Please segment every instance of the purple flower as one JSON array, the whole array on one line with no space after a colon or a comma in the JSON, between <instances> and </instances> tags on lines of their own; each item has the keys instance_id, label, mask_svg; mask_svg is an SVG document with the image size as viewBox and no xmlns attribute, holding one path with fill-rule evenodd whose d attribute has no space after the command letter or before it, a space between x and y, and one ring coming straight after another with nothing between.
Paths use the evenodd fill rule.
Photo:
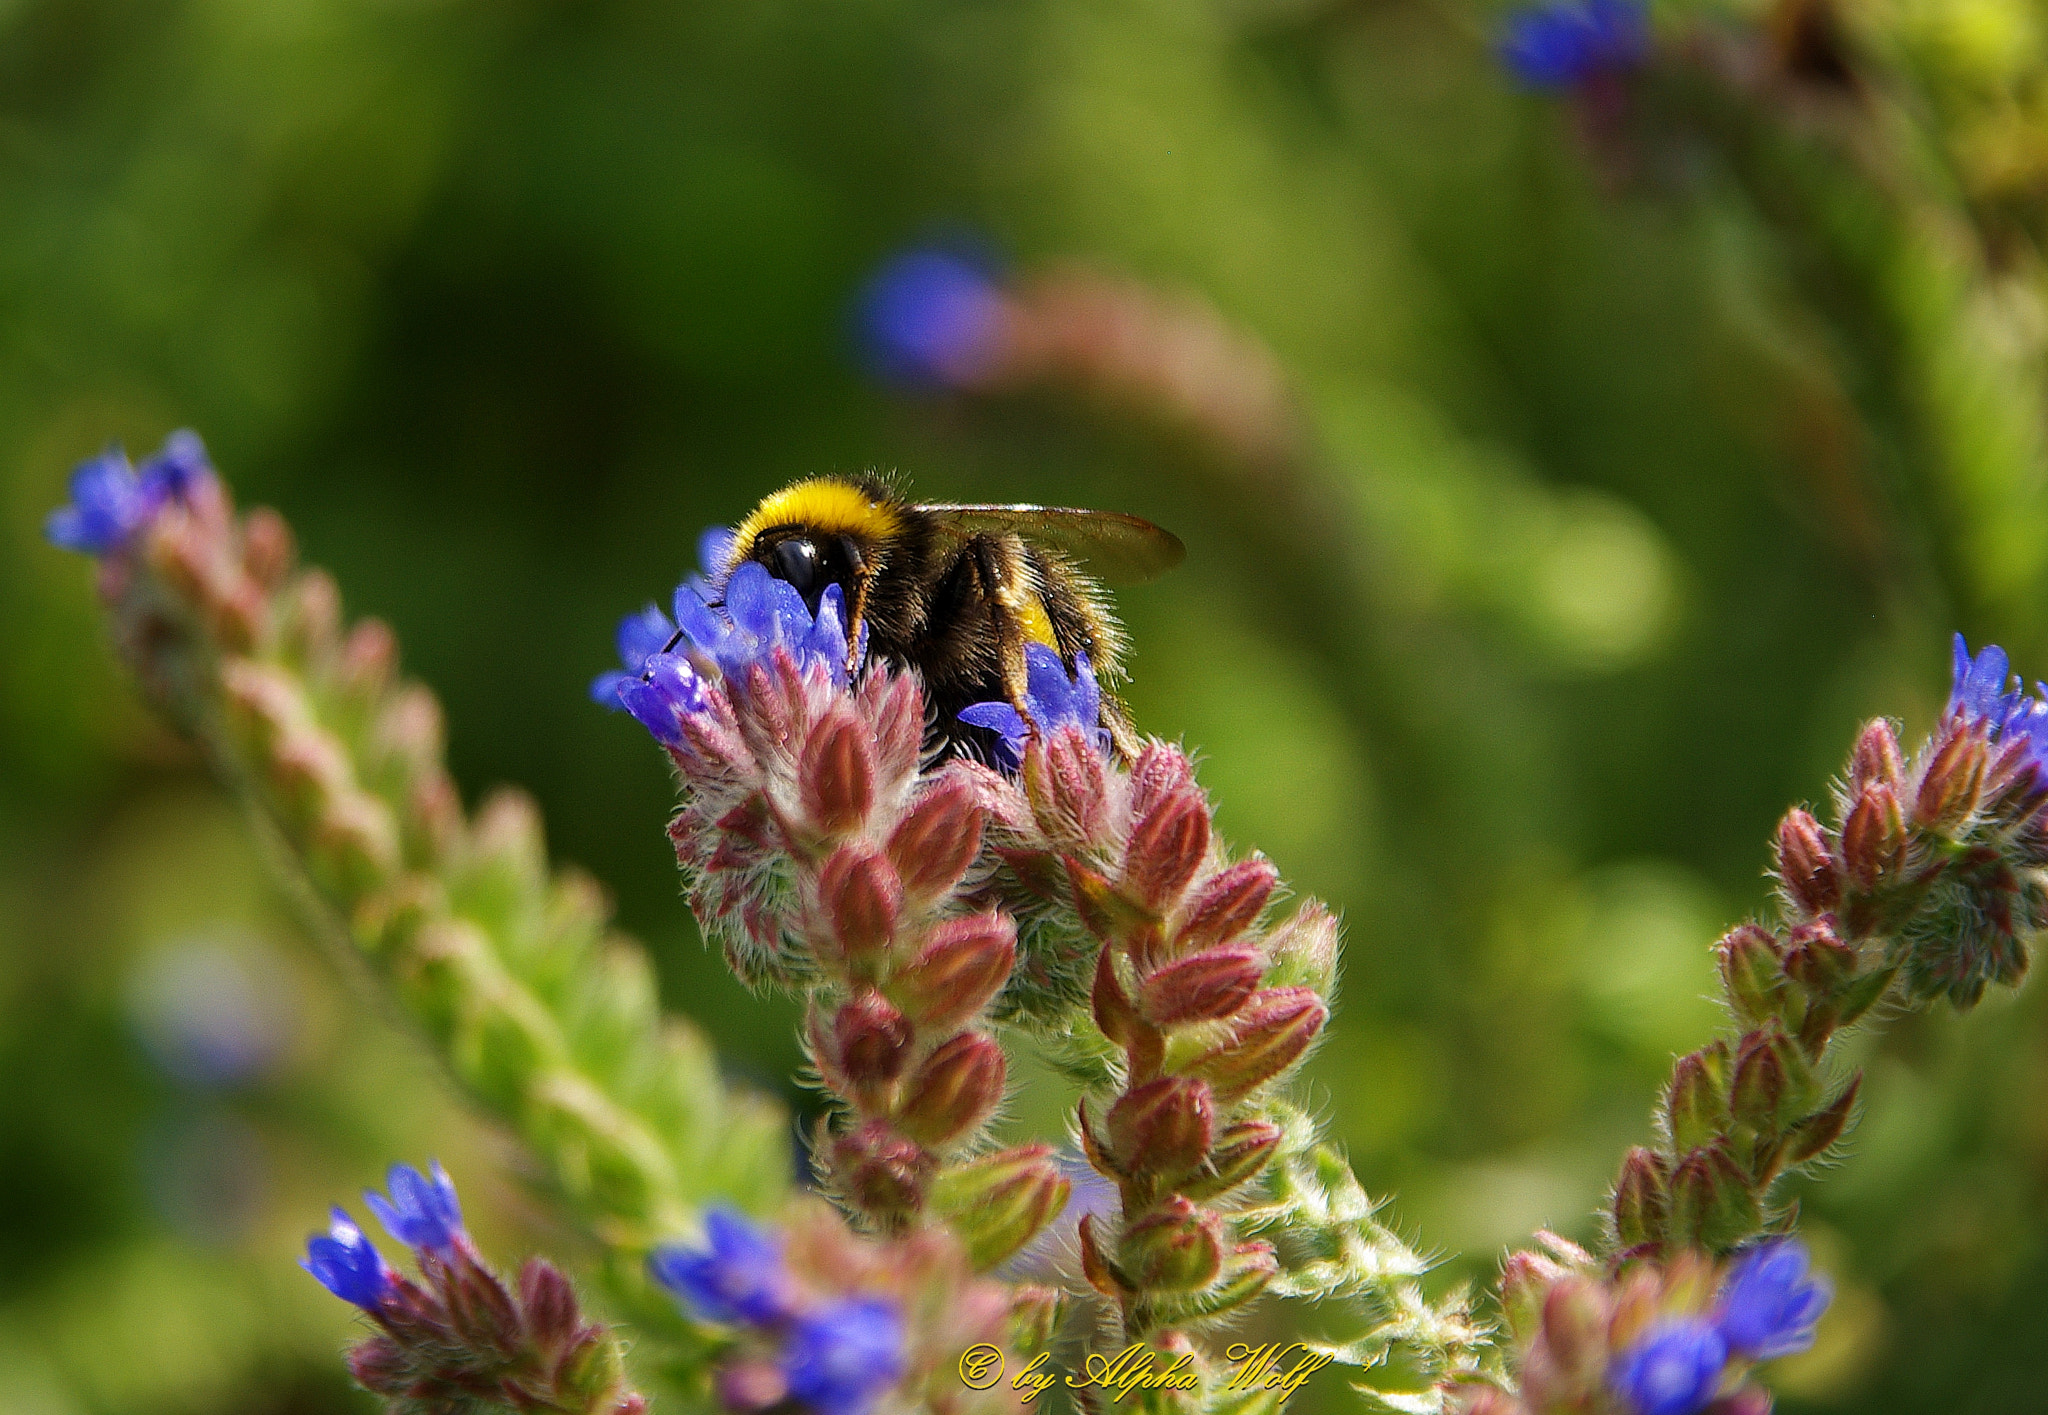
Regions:
<instances>
[{"instance_id":1,"label":"purple flower","mask_svg":"<svg viewBox=\"0 0 2048 1415\"><path fill-rule=\"evenodd\" d=\"M341 1207L335 1206L328 1233L311 1235L301 1265L334 1295L366 1310L374 1310L389 1293L395 1275L369 1240Z\"/></svg>"},{"instance_id":2,"label":"purple flower","mask_svg":"<svg viewBox=\"0 0 2048 1415\"><path fill-rule=\"evenodd\" d=\"M1797 1240L1783 1239L1764 1243L1744 1253L1735 1264L1722 1289L1717 1316L1717 1325L1731 1352L1750 1361L1762 1361L1808 1349L1813 1343L1815 1325L1831 1301L1831 1287L1823 1277L1809 1277L1809 1254Z\"/></svg>"},{"instance_id":3,"label":"purple flower","mask_svg":"<svg viewBox=\"0 0 2048 1415\"><path fill-rule=\"evenodd\" d=\"M1057 652L1035 642L1025 646L1027 671L1026 706L1039 731L1049 734L1065 726L1075 726L1107 748L1107 734L1101 725L1099 687L1086 654L1075 654L1075 674L1070 678ZM1014 770L1020 765L1031 734L1031 723L1009 702L975 703L957 714L962 722L996 731L1000 739L995 748L998 763Z\"/></svg>"},{"instance_id":4,"label":"purple flower","mask_svg":"<svg viewBox=\"0 0 2048 1415\"><path fill-rule=\"evenodd\" d=\"M899 1378L903 1370L905 1333L896 1304L880 1298L853 1298L836 1302L799 1318L793 1326L780 1363L791 1395L821 1415L865 1415L877 1398Z\"/></svg>"},{"instance_id":5,"label":"purple flower","mask_svg":"<svg viewBox=\"0 0 2048 1415\"><path fill-rule=\"evenodd\" d=\"M2037 759L2048 755L2048 693L2048 685L2036 684L2036 696L2028 696L2020 679L2010 673L2008 655L1999 645L1989 645L1972 659L1964 635L1957 633L1953 642L1953 682L1947 713L1969 720L1983 721L1994 738L2013 733L2023 734L2034 748Z\"/></svg>"},{"instance_id":6,"label":"purple flower","mask_svg":"<svg viewBox=\"0 0 2048 1415\"><path fill-rule=\"evenodd\" d=\"M984 264L960 253L936 248L916 248L890 259L868 280L856 300L855 329L864 360L876 376L887 382L921 388L955 387L973 382L990 368L1000 351L1005 319L1004 297Z\"/></svg>"},{"instance_id":7,"label":"purple flower","mask_svg":"<svg viewBox=\"0 0 2048 1415\"><path fill-rule=\"evenodd\" d=\"M45 537L61 547L101 557L120 549L171 500L185 498L200 479L212 473L203 445L191 431L179 431L168 437L159 452L144 463L138 475L118 446L77 466L69 481L70 503L50 514L45 523Z\"/></svg>"},{"instance_id":8,"label":"purple flower","mask_svg":"<svg viewBox=\"0 0 2048 1415\"><path fill-rule=\"evenodd\" d=\"M1673 1317L1657 1322L1615 1358L1609 1374L1610 1384L1636 1415L1694 1415L1712 1400L1728 1358L1728 1343L1713 1323L1699 1317Z\"/></svg>"},{"instance_id":9,"label":"purple flower","mask_svg":"<svg viewBox=\"0 0 2048 1415\"><path fill-rule=\"evenodd\" d=\"M431 1164L431 1179L410 1166L394 1163L387 1176L389 1200L373 1191L365 1191L365 1201L390 1235L416 1250L443 1253L464 1236L459 1203L454 1186L438 1160Z\"/></svg>"},{"instance_id":10,"label":"purple flower","mask_svg":"<svg viewBox=\"0 0 2048 1415\"><path fill-rule=\"evenodd\" d=\"M1564 0L1519 10L1510 17L1497 49L1502 62L1525 86L1557 90L1576 86L1599 75L1623 73L1640 65L1649 55L1650 39L1646 10L1639 0Z\"/></svg>"},{"instance_id":11,"label":"purple flower","mask_svg":"<svg viewBox=\"0 0 2048 1415\"><path fill-rule=\"evenodd\" d=\"M757 1226L733 1209L713 1208L704 1219L710 1247L705 1251L677 1245L660 1245L649 1256L649 1270L655 1282L682 1300L697 1317L710 1322L766 1326L782 1321L792 1311L792 1284L782 1260L779 1238L770 1230Z\"/></svg>"}]
</instances>

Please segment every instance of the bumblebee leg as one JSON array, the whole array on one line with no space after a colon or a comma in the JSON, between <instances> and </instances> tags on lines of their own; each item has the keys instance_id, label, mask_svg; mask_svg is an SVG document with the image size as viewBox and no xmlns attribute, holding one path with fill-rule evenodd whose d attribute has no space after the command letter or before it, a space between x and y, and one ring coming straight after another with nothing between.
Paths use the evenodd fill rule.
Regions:
<instances>
[{"instance_id":1,"label":"bumblebee leg","mask_svg":"<svg viewBox=\"0 0 2048 1415\"><path fill-rule=\"evenodd\" d=\"M1035 730L1039 728L1027 703L1028 670L1024 650L1026 643L1024 597L1031 593L1028 569L1020 547L1011 536L976 535L966 548L981 588L981 599L993 639L997 669L1005 697Z\"/></svg>"}]
</instances>

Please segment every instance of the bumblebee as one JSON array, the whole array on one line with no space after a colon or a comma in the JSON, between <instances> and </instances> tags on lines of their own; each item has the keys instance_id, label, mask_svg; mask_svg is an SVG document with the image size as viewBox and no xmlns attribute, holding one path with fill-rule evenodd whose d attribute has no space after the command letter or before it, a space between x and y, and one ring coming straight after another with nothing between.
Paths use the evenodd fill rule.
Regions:
<instances>
[{"instance_id":1,"label":"bumblebee","mask_svg":"<svg viewBox=\"0 0 2048 1415\"><path fill-rule=\"evenodd\" d=\"M1101 723L1126 759L1137 751L1137 736L1116 693L1126 643L1099 582L1126 584L1149 580L1179 564L1185 550L1179 538L1136 516L1067 508L910 502L878 478L828 476L801 481L766 498L739 526L713 582L721 584L739 564L753 560L798 591L814 613L828 584L842 587L850 641L857 645L865 627L869 656L920 673L936 718L930 732L940 750L983 755L993 736L958 720L959 710L978 702L1006 700L1027 718L1025 645L1035 642L1055 650L1072 675L1077 655L1085 654L1103 686Z\"/></svg>"}]
</instances>

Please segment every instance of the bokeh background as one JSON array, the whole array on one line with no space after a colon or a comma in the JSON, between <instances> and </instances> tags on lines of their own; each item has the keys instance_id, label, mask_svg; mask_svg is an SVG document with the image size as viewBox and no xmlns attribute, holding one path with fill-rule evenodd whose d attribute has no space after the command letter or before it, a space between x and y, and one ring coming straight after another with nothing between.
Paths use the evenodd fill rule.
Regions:
<instances>
[{"instance_id":1,"label":"bokeh background","mask_svg":"<svg viewBox=\"0 0 2048 1415\"><path fill-rule=\"evenodd\" d=\"M683 911L662 827L671 783L643 733L585 698L617 618L691 569L696 534L801 473L893 468L929 499L1036 500L1138 511L1185 537L1185 567L1124 596L1139 723L1199 748L1226 828L1346 914L1348 963L1338 1017L1310 1074L1319 1105L1400 1224L1476 1278L1538 1224L1584 1236L1623 1146L1642 1137L1667 1062L1717 1026L1708 944L1767 901L1767 836L1788 803L1822 798L1862 716L1927 727L1946 692L1949 632L1999 640L2048 677L2048 462L2041 456L2041 209L2048 165L2048 10L2037 0L1877 0L1660 6L1644 67L1532 93L1496 57L1501 14L1442 0L728 0L0 0L0 1409L15 1415L368 1411L338 1362L349 1319L293 1262L305 1234L395 1159L447 1161L491 1252L549 1245L549 1221L505 1178L505 1142L454 1109L420 1048L297 934L250 841L193 757L142 712L103 642L85 565L39 539L69 467L113 439L141 454L174 426L199 428L242 500L272 503L445 698L464 791L516 781L539 797L557 853L599 872L658 961L667 999L710 1029L733 1071L790 1097L792 1008L733 984ZM2038 987L1858 1042L1870 1079L1851 1159L1805 1195L1805 1229L1842 1290L1815 1352L1781 1369L1785 1410L2004 1411L2038 1408L2048 1332L2048 1021ZM1010 298L1002 344L907 379L858 312L918 322L867 283L906 248L960 251ZM1026 1086L1015 1126L1058 1126L1056 1087ZM1330 1375L1303 1398L1346 1409Z\"/></svg>"}]
</instances>

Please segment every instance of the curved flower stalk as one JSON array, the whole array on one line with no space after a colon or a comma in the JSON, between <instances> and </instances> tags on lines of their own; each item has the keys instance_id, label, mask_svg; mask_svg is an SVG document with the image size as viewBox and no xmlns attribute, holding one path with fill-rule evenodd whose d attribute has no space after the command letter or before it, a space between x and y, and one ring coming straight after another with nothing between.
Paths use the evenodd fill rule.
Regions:
<instances>
[{"instance_id":1,"label":"curved flower stalk","mask_svg":"<svg viewBox=\"0 0 2048 1415\"><path fill-rule=\"evenodd\" d=\"M805 1044L820 1081L841 1105L842 1123L818 1136L815 1163L834 1193L882 1232L906 1232L932 1212L951 1219L984 1269L1015 1253L1061 1210L1070 1187L1044 1144L978 1154L980 1138L1003 1096L1006 1055L988 1028L988 1011L1013 974L1016 927L1002 911L970 907L961 894L981 848L986 811L960 773L920 774L926 706L916 679L877 668L853 683L835 586L813 613L791 587L747 563L721 587L723 614L714 613L691 583L677 591L678 652L649 655L616 691L665 748L682 781L684 800L669 828L694 912L744 980L796 988L808 996Z\"/></svg>"},{"instance_id":2,"label":"curved flower stalk","mask_svg":"<svg viewBox=\"0 0 2048 1415\"><path fill-rule=\"evenodd\" d=\"M771 1205L787 1184L782 1115L770 1102L723 1086L707 1043L684 1021L660 1016L645 954L609 928L602 892L582 875L549 870L538 815L526 797L502 792L468 815L442 762L440 707L424 687L397 677L395 639L375 620L345 626L333 581L317 570L296 570L289 529L267 510L238 516L191 434L179 434L135 476L115 452L86 465L73 480L75 504L51 519L52 538L95 553L117 645L157 706L198 740L272 845L316 929L385 980L473 1099L514 1129L540 1158L571 1212L609 1248L611 1299L683 1338L673 1306L649 1292L638 1256L661 1237L687 1228L700 1201L724 1193Z\"/></svg>"},{"instance_id":3,"label":"curved flower stalk","mask_svg":"<svg viewBox=\"0 0 2048 1415\"><path fill-rule=\"evenodd\" d=\"M365 1389L385 1398L390 1415L484 1415L645 1415L647 1400L625 1387L621 1344L604 1328L584 1320L568 1278L542 1258L529 1259L521 1270L515 1293L485 1264L463 1227L453 1185L436 1164L431 1179L403 1164L391 1168L390 1199L368 1192L366 1201L392 1235L413 1250L421 1280L408 1279L391 1267L345 1211L335 1206L328 1232L311 1236L303 1266L332 1293L359 1308L377 1330L348 1351L349 1371Z\"/></svg>"}]
</instances>

